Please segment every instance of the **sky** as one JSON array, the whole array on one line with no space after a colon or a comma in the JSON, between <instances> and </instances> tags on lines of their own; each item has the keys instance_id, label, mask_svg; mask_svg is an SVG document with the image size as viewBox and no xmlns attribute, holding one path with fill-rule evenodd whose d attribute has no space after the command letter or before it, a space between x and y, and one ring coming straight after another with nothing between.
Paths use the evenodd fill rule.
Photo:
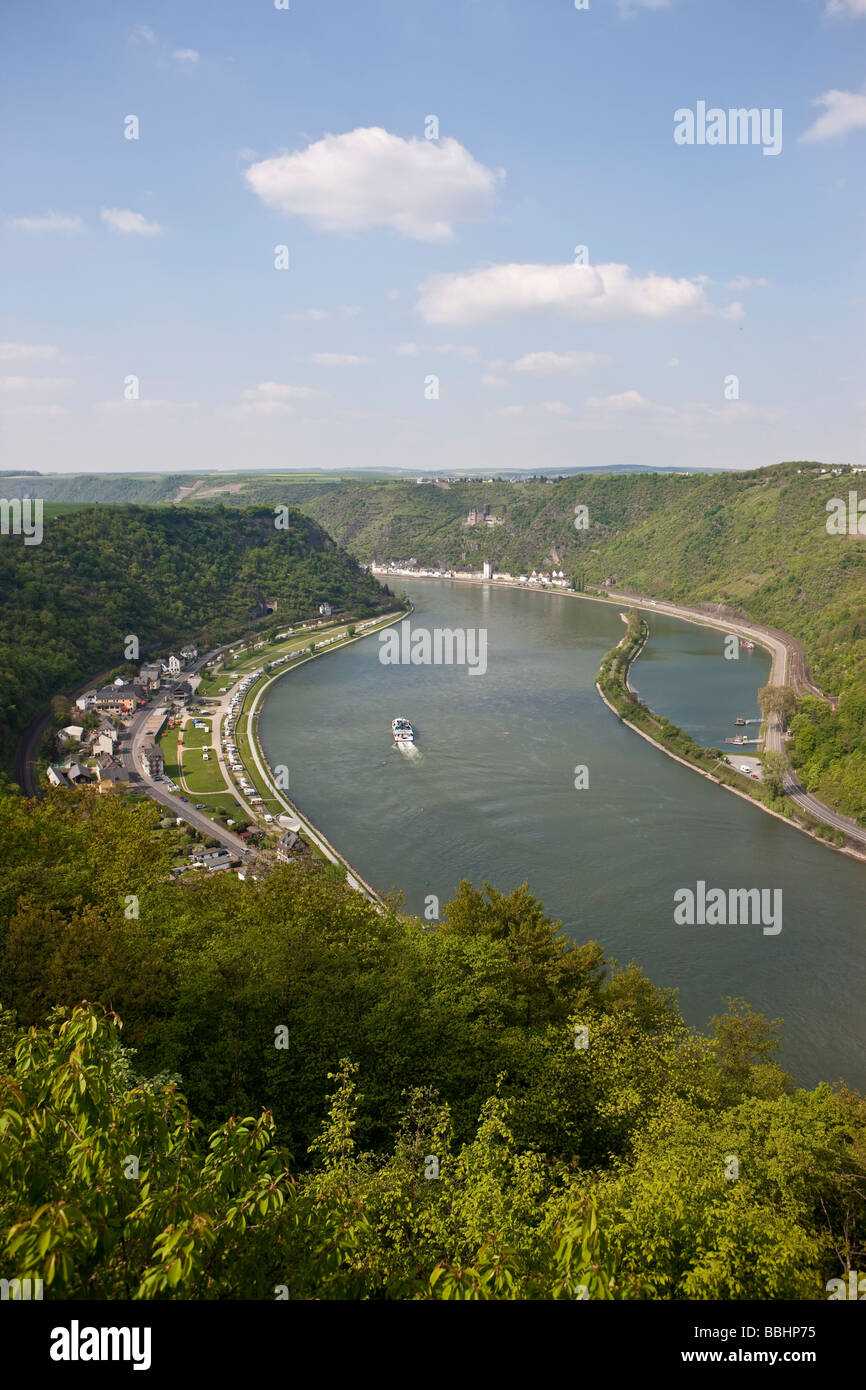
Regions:
<instances>
[{"instance_id":1,"label":"sky","mask_svg":"<svg viewBox=\"0 0 866 1390\"><path fill-rule=\"evenodd\" d=\"M30 0L5 0L3 14L0 372L0 468L75 472L253 468L556 469L613 465L746 468L795 459L863 463L866 452L866 218L866 0L263 0L169 0L37 6Z\"/></svg>"}]
</instances>

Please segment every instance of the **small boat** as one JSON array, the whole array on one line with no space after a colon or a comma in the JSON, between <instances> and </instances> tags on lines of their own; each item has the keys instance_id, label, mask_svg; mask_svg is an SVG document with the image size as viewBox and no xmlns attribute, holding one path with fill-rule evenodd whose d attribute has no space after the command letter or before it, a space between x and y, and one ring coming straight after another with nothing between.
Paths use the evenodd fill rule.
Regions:
<instances>
[{"instance_id":1,"label":"small boat","mask_svg":"<svg viewBox=\"0 0 866 1390\"><path fill-rule=\"evenodd\" d=\"M752 640L744 639L740 642L744 649L749 650L755 650L755 644Z\"/></svg>"},{"instance_id":2,"label":"small boat","mask_svg":"<svg viewBox=\"0 0 866 1390\"><path fill-rule=\"evenodd\" d=\"M413 727L409 721L401 716L392 720L392 730L395 743L410 743L414 742L415 734Z\"/></svg>"},{"instance_id":3,"label":"small boat","mask_svg":"<svg viewBox=\"0 0 866 1390\"><path fill-rule=\"evenodd\" d=\"M745 725L748 721L742 717L736 717L734 720L735 725Z\"/></svg>"}]
</instances>

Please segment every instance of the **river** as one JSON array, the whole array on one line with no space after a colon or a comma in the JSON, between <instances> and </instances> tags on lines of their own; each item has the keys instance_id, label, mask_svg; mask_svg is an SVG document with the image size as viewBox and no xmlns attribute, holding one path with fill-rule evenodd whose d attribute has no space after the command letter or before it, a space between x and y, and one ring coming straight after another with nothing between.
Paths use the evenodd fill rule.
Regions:
<instances>
[{"instance_id":1,"label":"river","mask_svg":"<svg viewBox=\"0 0 866 1390\"><path fill-rule=\"evenodd\" d=\"M866 867L829 849L684 768L619 723L598 697L593 683L602 656L624 632L617 608L578 598L425 579L404 584L416 607L411 629L468 628L487 632L487 669L482 675L460 666L383 665L377 636L305 665L273 686L260 717L260 738L269 763L289 766L291 797L375 888L402 890L408 911L421 914L430 894L445 904L462 876L508 890L525 880L575 940L595 939L622 964L634 958L657 985L677 987L687 1022L703 1029L729 996L743 996L759 1011L785 1020L782 1061L802 1085L841 1079L866 1090L866 925L863 908ZM760 650L726 661L723 633L650 612L650 641L632 671L632 683L650 706L690 731L701 743L723 747L735 716L757 717L756 691L769 675L769 657ZM674 922L674 893L702 881L709 887L782 890L782 931L769 936L760 925L680 926ZM418 730L418 742L410 752L394 748L389 722L404 714ZM586 767L587 787L574 788L577 766Z\"/></svg>"}]
</instances>

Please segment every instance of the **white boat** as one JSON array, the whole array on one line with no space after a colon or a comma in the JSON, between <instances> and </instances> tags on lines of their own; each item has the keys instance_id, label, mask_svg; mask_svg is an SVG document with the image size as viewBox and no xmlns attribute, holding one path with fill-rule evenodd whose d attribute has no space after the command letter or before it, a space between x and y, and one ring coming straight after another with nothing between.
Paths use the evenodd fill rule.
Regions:
<instances>
[{"instance_id":1,"label":"white boat","mask_svg":"<svg viewBox=\"0 0 866 1390\"><path fill-rule=\"evenodd\" d=\"M409 721L401 716L392 720L392 730L395 743L410 743L414 742L415 734L413 727Z\"/></svg>"}]
</instances>

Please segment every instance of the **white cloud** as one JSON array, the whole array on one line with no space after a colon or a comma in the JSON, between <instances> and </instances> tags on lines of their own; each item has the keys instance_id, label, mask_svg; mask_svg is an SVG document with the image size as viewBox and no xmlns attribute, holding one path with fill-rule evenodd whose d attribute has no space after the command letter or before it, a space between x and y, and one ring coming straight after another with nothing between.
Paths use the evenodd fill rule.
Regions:
<instances>
[{"instance_id":1,"label":"white cloud","mask_svg":"<svg viewBox=\"0 0 866 1390\"><path fill-rule=\"evenodd\" d=\"M560 417L566 417L572 415L572 408L563 402L557 401L542 402L539 406L537 410Z\"/></svg>"},{"instance_id":2,"label":"white cloud","mask_svg":"<svg viewBox=\"0 0 866 1390\"><path fill-rule=\"evenodd\" d=\"M361 311L360 306L348 305L341 305L335 310L312 307L302 310L285 312L282 317L287 321L312 323L323 322L336 316L351 317L359 315Z\"/></svg>"},{"instance_id":3,"label":"white cloud","mask_svg":"<svg viewBox=\"0 0 866 1390\"><path fill-rule=\"evenodd\" d=\"M469 345L455 344L444 344L434 346L432 350L437 353L448 355L458 356L468 361L476 361L479 356L479 352L477 348Z\"/></svg>"},{"instance_id":4,"label":"white cloud","mask_svg":"<svg viewBox=\"0 0 866 1390\"><path fill-rule=\"evenodd\" d=\"M328 353L315 353L310 355L307 360L316 365L325 366L348 366L367 365L373 363L375 359L368 356L348 354Z\"/></svg>"},{"instance_id":5,"label":"white cloud","mask_svg":"<svg viewBox=\"0 0 866 1390\"><path fill-rule=\"evenodd\" d=\"M293 322L305 322L309 323L318 322L323 322L329 318L329 311L322 309L312 307L305 310L295 311L288 311L282 316L286 321Z\"/></svg>"},{"instance_id":6,"label":"white cloud","mask_svg":"<svg viewBox=\"0 0 866 1390\"><path fill-rule=\"evenodd\" d=\"M839 15L850 17L866 16L866 0L827 0L826 14L830 16Z\"/></svg>"},{"instance_id":7,"label":"white cloud","mask_svg":"<svg viewBox=\"0 0 866 1390\"><path fill-rule=\"evenodd\" d=\"M306 217L314 226L333 231L350 231L385 225L407 237L425 241L441 241L452 237L454 221L481 218L490 207L499 176L476 161L458 141L448 137L437 144L417 137L405 140L377 126L325 137L301 151L264 160L246 169L244 177L264 203L285 213Z\"/></svg>"},{"instance_id":8,"label":"white cloud","mask_svg":"<svg viewBox=\"0 0 866 1390\"><path fill-rule=\"evenodd\" d=\"M149 45L156 42L156 35L147 25L138 25L129 34L127 42L131 45Z\"/></svg>"},{"instance_id":9,"label":"white cloud","mask_svg":"<svg viewBox=\"0 0 866 1390\"><path fill-rule=\"evenodd\" d=\"M757 287L765 287L770 283L765 277L752 278L745 275L740 275L727 282L728 288L735 290L744 290Z\"/></svg>"},{"instance_id":10,"label":"white cloud","mask_svg":"<svg viewBox=\"0 0 866 1390\"><path fill-rule=\"evenodd\" d=\"M191 49L179 49L173 51L172 56L180 62L193 65L197 64L200 59L200 55L198 51Z\"/></svg>"},{"instance_id":11,"label":"white cloud","mask_svg":"<svg viewBox=\"0 0 866 1390\"><path fill-rule=\"evenodd\" d=\"M592 409L619 411L646 410L654 409L652 404L637 391L631 390L622 393L610 395L603 397L591 397L585 402L586 406Z\"/></svg>"},{"instance_id":12,"label":"white cloud","mask_svg":"<svg viewBox=\"0 0 866 1390\"><path fill-rule=\"evenodd\" d=\"M84 222L80 216L58 214L50 211L43 215L35 217L22 217L9 220L8 225L13 228L33 232L51 231L78 232L84 228Z\"/></svg>"},{"instance_id":13,"label":"white cloud","mask_svg":"<svg viewBox=\"0 0 866 1390\"><path fill-rule=\"evenodd\" d=\"M739 303L719 311L707 299L703 286L693 278L674 278L652 274L635 276L627 265L609 264L591 267L568 264L503 264L465 273L436 275L421 284L416 308L428 323L462 325L486 322L521 313L559 313L580 321L655 320L717 316L736 318L743 312Z\"/></svg>"},{"instance_id":14,"label":"white cloud","mask_svg":"<svg viewBox=\"0 0 866 1390\"><path fill-rule=\"evenodd\" d=\"M48 378L13 376L2 376L0 380L0 389L5 391L18 392L63 389L71 385L70 379L64 378Z\"/></svg>"},{"instance_id":15,"label":"white cloud","mask_svg":"<svg viewBox=\"0 0 866 1390\"><path fill-rule=\"evenodd\" d=\"M458 356L468 361L476 361L479 356L479 351L475 346L456 344L446 344L422 346L414 342L404 342L396 346L394 350L399 355L403 356L416 357L422 352Z\"/></svg>"},{"instance_id":16,"label":"white cloud","mask_svg":"<svg viewBox=\"0 0 866 1390\"><path fill-rule=\"evenodd\" d=\"M127 209L111 209L105 208L100 211L100 219L113 230L126 234L132 234L149 237L159 235L163 229L157 222L150 222L140 213Z\"/></svg>"},{"instance_id":17,"label":"white cloud","mask_svg":"<svg viewBox=\"0 0 866 1390\"><path fill-rule=\"evenodd\" d=\"M278 416L295 413L293 402L319 396L323 393L311 387L268 381L243 390L244 401L235 408L235 413L242 415Z\"/></svg>"},{"instance_id":18,"label":"white cloud","mask_svg":"<svg viewBox=\"0 0 866 1390\"><path fill-rule=\"evenodd\" d=\"M314 388L268 381L259 383L255 388L245 388L242 394L247 401L285 401L291 399L304 399L323 394Z\"/></svg>"},{"instance_id":19,"label":"white cloud","mask_svg":"<svg viewBox=\"0 0 866 1390\"><path fill-rule=\"evenodd\" d=\"M799 136L800 142L815 143L841 137L852 131L866 127L866 94L831 89L812 101L812 105L826 108L810 127Z\"/></svg>"},{"instance_id":20,"label":"white cloud","mask_svg":"<svg viewBox=\"0 0 866 1390\"><path fill-rule=\"evenodd\" d=\"M27 360L48 360L57 356L57 346L13 343L4 341L0 346L0 361Z\"/></svg>"},{"instance_id":21,"label":"white cloud","mask_svg":"<svg viewBox=\"0 0 866 1390\"><path fill-rule=\"evenodd\" d=\"M543 351L524 355L512 364L511 371L536 375L565 374L578 374L590 366L611 365L612 358L587 351L569 351L562 353Z\"/></svg>"}]
</instances>

